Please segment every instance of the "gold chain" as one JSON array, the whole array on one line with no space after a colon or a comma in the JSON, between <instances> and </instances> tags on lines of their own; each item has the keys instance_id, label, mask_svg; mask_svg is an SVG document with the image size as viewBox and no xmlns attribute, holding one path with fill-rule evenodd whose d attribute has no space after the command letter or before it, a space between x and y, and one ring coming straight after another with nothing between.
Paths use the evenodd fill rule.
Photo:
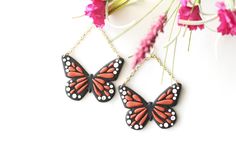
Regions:
<instances>
[{"instance_id":1,"label":"gold chain","mask_svg":"<svg viewBox=\"0 0 236 157\"><path fill-rule=\"evenodd\" d=\"M74 51L79 44L80 46L80 44L86 37L91 31L93 27L92 25L91 27L88 27L90 28L86 31L85 32L73 47L65 54L70 55L74 52Z\"/></svg>"},{"instance_id":2,"label":"gold chain","mask_svg":"<svg viewBox=\"0 0 236 157\"><path fill-rule=\"evenodd\" d=\"M85 32L73 47L65 54L70 55L71 55L77 47L77 46L81 44L81 43L87 36L91 31L93 28L93 26L90 26L92 27L88 27L90 28L86 31ZM101 29L102 32L104 36L111 48L114 53L116 53L116 54L119 58L120 56L117 50L113 44L112 43L110 39L104 30Z\"/></svg>"},{"instance_id":3,"label":"gold chain","mask_svg":"<svg viewBox=\"0 0 236 157\"><path fill-rule=\"evenodd\" d=\"M120 57L118 50L116 49L114 45L111 41L111 40L107 34L104 30L101 30L108 43L110 46L110 47L114 53L116 53L117 56Z\"/></svg>"},{"instance_id":4,"label":"gold chain","mask_svg":"<svg viewBox=\"0 0 236 157\"><path fill-rule=\"evenodd\" d=\"M151 54L147 57L139 64L135 67L135 68L131 73L124 83L125 84L126 84L130 81L132 77L134 77L135 74L145 62L151 59L155 59L159 64L162 68L163 66L163 68L171 78L173 80L177 83L179 82L175 79L175 78L170 70L166 67L158 56L153 53Z\"/></svg>"}]
</instances>

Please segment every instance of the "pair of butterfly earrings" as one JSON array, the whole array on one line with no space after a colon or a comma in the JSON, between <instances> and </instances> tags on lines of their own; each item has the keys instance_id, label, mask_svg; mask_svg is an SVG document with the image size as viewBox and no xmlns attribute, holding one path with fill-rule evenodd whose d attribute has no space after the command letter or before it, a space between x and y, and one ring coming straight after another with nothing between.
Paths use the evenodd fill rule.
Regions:
<instances>
[{"instance_id":1,"label":"pair of butterfly earrings","mask_svg":"<svg viewBox=\"0 0 236 157\"><path fill-rule=\"evenodd\" d=\"M124 63L124 59L118 54L118 52L112 44L107 34L103 30L102 32L105 37L113 50L117 54L117 58L113 60L100 69L96 74L90 74L84 69L82 65L71 56L71 54L75 49L87 35L91 31L92 27L90 27L84 34L81 38L77 43L69 52L62 56L62 61L66 77L70 79L67 83L65 89L67 96L74 100L80 101L87 93L93 93L96 98L99 102L107 102L112 99L116 92L115 86L112 81L116 81L122 69ZM136 130L140 130L144 128L148 121L154 120L160 128L166 129L172 127L175 123L177 118L176 113L172 108L177 104L181 89L182 85L174 79L176 83L167 88L154 102L148 102L133 90L126 85L130 79L142 64L141 62L134 70L128 78L123 84L119 86L119 93L125 108L129 109L126 115L126 121L127 125ZM146 58L143 63L148 60L152 58L156 59L168 74L173 76L169 70L162 64L160 59L156 55L152 54Z\"/></svg>"}]
</instances>

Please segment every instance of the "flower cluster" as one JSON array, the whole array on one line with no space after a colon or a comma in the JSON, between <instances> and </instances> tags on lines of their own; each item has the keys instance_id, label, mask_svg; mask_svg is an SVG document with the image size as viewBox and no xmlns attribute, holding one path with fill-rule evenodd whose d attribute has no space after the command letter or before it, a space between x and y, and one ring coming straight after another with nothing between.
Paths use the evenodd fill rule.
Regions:
<instances>
[{"instance_id":1,"label":"flower cluster","mask_svg":"<svg viewBox=\"0 0 236 157\"><path fill-rule=\"evenodd\" d=\"M222 35L236 35L236 10L234 11L232 11L226 8L226 5L222 2L218 2L217 5L218 9L219 7L218 14L220 20L220 24L217 29L218 32L222 33Z\"/></svg>"},{"instance_id":2,"label":"flower cluster","mask_svg":"<svg viewBox=\"0 0 236 157\"><path fill-rule=\"evenodd\" d=\"M195 5L197 6L188 7L190 6L184 5L182 5L179 10L179 20L183 20L196 21L201 21L202 19L200 15L200 13L199 6ZM202 24L200 25L187 25L188 29L191 30L196 30L197 28L204 29L204 25ZM180 26L186 26L186 25L179 23L177 24ZM188 3L186 1L186 0L184 4Z\"/></svg>"},{"instance_id":3,"label":"flower cluster","mask_svg":"<svg viewBox=\"0 0 236 157\"><path fill-rule=\"evenodd\" d=\"M102 28L105 24L105 19L106 9L105 11L106 5L106 0L92 0L92 3L87 6L85 11L85 15L86 15L92 18L93 19L93 23L94 23L96 27Z\"/></svg>"},{"instance_id":4,"label":"flower cluster","mask_svg":"<svg viewBox=\"0 0 236 157\"><path fill-rule=\"evenodd\" d=\"M218 18L219 20L219 25L217 28L217 32L223 35L236 35L236 6L230 8L223 2L217 2L216 6L217 6L218 10L217 14L214 15L211 19L203 20L204 13L202 15L200 8L201 0L179 0L181 5L175 9L178 13L177 20L177 26L186 28L190 31L203 30L205 27L205 23L212 21ZM168 24L169 18L167 21L167 13L172 11L173 5L175 1L173 0L170 4L169 8L165 12L165 14L159 17L157 22L152 26L150 31L142 41L137 51L134 56L133 68L135 68L138 64L144 60L146 56L151 50L155 46L156 39L160 32L163 32L164 26ZM105 23L106 16L106 12L110 15L114 11L118 8L121 8L124 4L128 4L129 0L91 0L91 4L86 7L85 14L93 19L93 23L100 28L104 27ZM117 37L116 39L133 28L147 16L150 12L147 14L126 30ZM153 11L158 5L165 0L162 0L155 5L151 10ZM235 5L235 0L232 0L233 4ZM108 10L106 10L106 6L109 6ZM173 23L173 27L176 24L176 23ZM176 42L178 37L175 38ZM173 41L169 43L174 43ZM127 3L123 2L126 1Z\"/></svg>"},{"instance_id":5,"label":"flower cluster","mask_svg":"<svg viewBox=\"0 0 236 157\"><path fill-rule=\"evenodd\" d=\"M137 64L139 64L146 56L146 54L150 53L151 49L152 49L156 41L156 39L160 32L163 32L163 29L167 19L167 16L165 15L161 15L158 20L151 28L149 32L146 37L142 40L139 48L135 55L133 64L133 68L135 68Z\"/></svg>"}]
</instances>

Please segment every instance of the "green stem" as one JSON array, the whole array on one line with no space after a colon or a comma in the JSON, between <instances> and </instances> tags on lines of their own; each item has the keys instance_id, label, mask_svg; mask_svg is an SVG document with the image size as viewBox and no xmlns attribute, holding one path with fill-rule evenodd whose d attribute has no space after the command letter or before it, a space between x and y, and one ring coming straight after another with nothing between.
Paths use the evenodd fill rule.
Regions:
<instances>
[{"instance_id":1,"label":"green stem","mask_svg":"<svg viewBox=\"0 0 236 157\"><path fill-rule=\"evenodd\" d=\"M172 24L171 29L170 35L168 40L170 41L171 39L175 24L178 11L178 9L176 9L175 16L175 17ZM164 66L165 68L166 64L168 53L169 47L166 48L166 49L164 61ZM163 83L165 69L163 68L161 80L161 83ZM179 8L179 7L180 6L176 7Z\"/></svg>"},{"instance_id":2,"label":"green stem","mask_svg":"<svg viewBox=\"0 0 236 157\"><path fill-rule=\"evenodd\" d=\"M188 45L188 53L190 50L191 43L192 35L192 31L190 31L190 33Z\"/></svg>"}]
</instances>

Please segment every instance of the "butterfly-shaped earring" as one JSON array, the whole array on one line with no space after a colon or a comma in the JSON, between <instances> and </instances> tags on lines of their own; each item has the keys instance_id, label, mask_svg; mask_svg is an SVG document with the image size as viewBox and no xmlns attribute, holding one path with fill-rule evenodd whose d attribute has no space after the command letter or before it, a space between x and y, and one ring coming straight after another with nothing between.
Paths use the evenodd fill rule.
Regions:
<instances>
[{"instance_id":1,"label":"butterfly-shaped earring","mask_svg":"<svg viewBox=\"0 0 236 157\"><path fill-rule=\"evenodd\" d=\"M110 62L100 69L95 75L91 74L88 74L88 73L75 59L68 55L64 55L63 57L62 55L62 60L66 77L70 78L70 79L67 83L65 89L66 89L66 93L71 99L76 100L81 100L89 91L89 93L93 92L93 93L99 102L106 102L112 99L115 94L115 87L113 83L110 81L115 81L118 77L121 70L124 62L124 58L118 58Z\"/></svg>"},{"instance_id":2,"label":"butterfly-shaped earring","mask_svg":"<svg viewBox=\"0 0 236 157\"><path fill-rule=\"evenodd\" d=\"M70 52L65 55L62 56L62 61L66 77L70 78L65 87L66 93L71 99L76 100L81 100L88 92L91 93L91 91L99 102L106 102L112 99L115 94L115 87L112 81L116 81L119 75L124 63L124 59L120 57L117 51L110 41L110 40L106 33L103 30L102 32L104 36L110 45L113 50L117 55L117 58L113 60L100 69L96 74L90 74L70 55L90 31L91 31L92 27L87 30L82 37L72 49Z\"/></svg>"},{"instance_id":3,"label":"butterfly-shaped earring","mask_svg":"<svg viewBox=\"0 0 236 157\"><path fill-rule=\"evenodd\" d=\"M129 109L129 110L126 115L126 121L127 125L136 130L138 130L143 129L146 125L148 121L154 120L157 124L160 127L164 129L169 128L175 124L177 117L176 113L172 107L173 107L177 104L181 89L181 84L173 84L173 85L169 87L153 102L148 102L144 100L141 96L131 89L125 85L120 86L119 89L121 98L125 107Z\"/></svg>"},{"instance_id":4,"label":"butterfly-shaped earring","mask_svg":"<svg viewBox=\"0 0 236 157\"><path fill-rule=\"evenodd\" d=\"M149 121L154 120L159 127L165 129L172 127L175 124L177 117L175 110L172 107L176 106L179 98L182 86L181 84L176 82L176 83L169 87L153 102L147 102L143 97L138 94L133 90L126 85L127 83L134 74L138 69L140 65L133 72L127 80L123 85L119 86L119 91L121 99L124 105L124 107L129 109L126 115L126 122L128 126L135 130L140 130L144 128L148 122ZM157 59L160 64L160 59L155 55L151 55L150 58L146 59L145 61L150 59L152 58ZM163 68L169 73L167 74L172 74L166 69L168 68ZM160 65L163 66L163 64Z\"/></svg>"}]
</instances>

